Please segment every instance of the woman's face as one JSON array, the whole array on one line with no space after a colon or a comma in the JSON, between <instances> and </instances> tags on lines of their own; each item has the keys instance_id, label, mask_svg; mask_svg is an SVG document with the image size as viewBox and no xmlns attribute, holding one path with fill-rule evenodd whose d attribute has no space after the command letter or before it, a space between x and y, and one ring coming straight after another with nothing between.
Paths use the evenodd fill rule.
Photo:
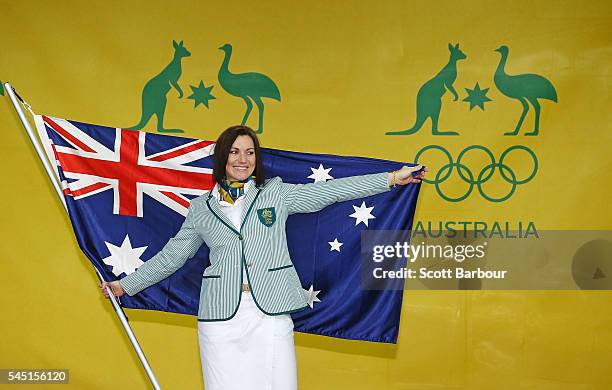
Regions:
<instances>
[{"instance_id":1,"label":"woman's face","mask_svg":"<svg viewBox=\"0 0 612 390\"><path fill-rule=\"evenodd\" d=\"M256 160L254 145L253 141L249 135L239 135L234 142L229 152L226 167L226 176L228 180L235 181L244 180L253 174L255 168Z\"/></svg>"}]
</instances>

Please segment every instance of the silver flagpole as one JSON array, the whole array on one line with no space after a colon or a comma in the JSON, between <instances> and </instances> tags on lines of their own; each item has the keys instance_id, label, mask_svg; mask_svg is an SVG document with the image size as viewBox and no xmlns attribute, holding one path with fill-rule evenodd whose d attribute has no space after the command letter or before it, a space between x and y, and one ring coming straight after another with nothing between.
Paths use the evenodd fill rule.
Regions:
<instances>
[{"instance_id":1,"label":"silver flagpole","mask_svg":"<svg viewBox=\"0 0 612 390\"><path fill-rule=\"evenodd\" d=\"M53 169L45 156L44 152L28 121L23 110L19 105L14 91L11 85L7 81L4 86L16 111L19 117L40 160L43 165L62 204L67 213L67 207L60 184L55 177Z\"/></svg>"},{"instance_id":2,"label":"silver flagpole","mask_svg":"<svg viewBox=\"0 0 612 390\"><path fill-rule=\"evenodd\" d=\"M34 147L61 202L67 213L67 207L60 184L52 168L50 163L47 159L38 139L26 117L24 112L19 104L17 96L12 86L8 82L3 85L8 94L12 104ZM106 289L109 295L113 299L109 299L121 323L149 378L154 389L161 389L156 377L142 350L125 314L121 308L119 298L114 296L111 289L107 287ZM100 280L104 281L103 277L97 268L94 267ZM19 98L23 103L29 107L26 102Z\"/></svg>"}]
</instances>

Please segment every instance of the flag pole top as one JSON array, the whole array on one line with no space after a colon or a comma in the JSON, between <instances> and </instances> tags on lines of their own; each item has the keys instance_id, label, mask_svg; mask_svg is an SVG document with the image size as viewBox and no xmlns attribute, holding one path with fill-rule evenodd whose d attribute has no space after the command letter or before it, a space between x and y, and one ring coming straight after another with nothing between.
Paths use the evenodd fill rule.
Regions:
<instances>
[{"instance_id":1,"label":"flag pole top","mask_svg":"<svg viewBox=\"0 0 612 390\"><path fill-rule=\"evenodd\" d=\"M12 86L9 82L5 82L4 84L5 90L10 91L8 90L12 91L15 96L30 113L31 113L33 117L35 114L32 109L30 104L27 103Z\"/></svg>"}]
</instances>

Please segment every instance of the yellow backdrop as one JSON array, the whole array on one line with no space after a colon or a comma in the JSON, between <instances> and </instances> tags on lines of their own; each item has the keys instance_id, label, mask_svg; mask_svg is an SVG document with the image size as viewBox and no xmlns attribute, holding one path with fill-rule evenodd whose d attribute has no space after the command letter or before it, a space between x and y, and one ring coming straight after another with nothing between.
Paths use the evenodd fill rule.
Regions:
<instances>
[{"instance_id":1,"label":"yellow backdrop","mask_svg":"<svg viewBox=\"0 0 612 390\"><path fill-rule=\"evenodd\" d=\"M236 73L255 71L269 76L280 89L281 100L265 99L265 127L261 137L264 146L307 152L365 156L412 162L418 150L428 145L441 145L455 157L469 145L484 145L498 157L506 148L520 144L537 154L538 173L503 202L488 201L475 190L461 202L446 201L431 183L422 185L416 221L483 221L534 222L538 229L612 229L612 214L609 209L612 138L610 115L612 8L609 1L420 1L286 2L54 1L2 2L0 81L10 81L38 113L126 128L139 122L143 86L169 63L174 52L172 41L182 41L192 55L182 59L182 100L174 88L168 92L164 126L184 129L187 136L214 139L226 126L240 122L246 108L243 100L227 93L216 78L224 55L218 48L228 42L234 47L229 69ZM296 334L300 389L605 389L612 383L612 293L601 291L407 291L404 298L399 341L396 346ZM72 388L148 388L148 382L108 303L101 297L93 269L78 248L67 218L5 94L0 99L3 206L1 251L0 294L0 368L70 368ZM154 312L127 311L130 321L164 389L202 388L195 317ZM450 59L449 42L468 57L456 61L456 80L449 81L458 94L457 102L447 85L442 100L438 129L460 133L455 136L433 135L429 120L413 135L393 136L384 133L411 128L415 121L418 89L440 94L425 84L454 74L436 75ZM510 75L535 74L552 84L558 101L541 98L540 134L528 137L536 122L531 105L518 135L503 135L515 129L523 107L508 88L520 89L519 80L504 86ZM214 97L205 105L189 98L201 80ZM467 185L456 177L443 185L447 196L459 197ZM508 157L522 179L529 174L530 158ZM510 186L498 177L486 191L492 196L503 196ZM510 48L504 73L493 79L501 57L499 46ZM256 106L247 124L258 127ZM154 118L144 130L157 131ZM435 169L434 152L425 163Z\"/></svg>"}]
</instances>

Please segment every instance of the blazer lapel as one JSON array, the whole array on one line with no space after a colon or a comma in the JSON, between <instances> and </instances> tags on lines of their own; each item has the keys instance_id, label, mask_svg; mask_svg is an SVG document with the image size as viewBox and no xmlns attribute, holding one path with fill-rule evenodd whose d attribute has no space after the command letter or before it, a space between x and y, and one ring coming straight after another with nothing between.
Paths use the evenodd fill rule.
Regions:
<instances>
[{"instance_id":1,"label":"blazer lapel","mask_svg":"<svg viewBox=\"0 0 612 390\"><path fill-rule=\"evenodd\" d=\"M240 234L236 229L231 221L227 217L220 207L217 199L210 193L206 201L208 207L215 217L219 220L231 230L237 234Z\"/></svg>"},{"instance_id":2,"label":"blazer lapel","mask_svg":"<svg viewBox=\"0 0 612 390\"><path fill-rule=\"evenodd\" d=\"M252 185L246 193L245 195L245 199L242 211L241 220L241 227L245 224L245 220L248 216L248 214L252 208L261 189L256 187L255 185Z\"/></svg>"}]
</instances>

